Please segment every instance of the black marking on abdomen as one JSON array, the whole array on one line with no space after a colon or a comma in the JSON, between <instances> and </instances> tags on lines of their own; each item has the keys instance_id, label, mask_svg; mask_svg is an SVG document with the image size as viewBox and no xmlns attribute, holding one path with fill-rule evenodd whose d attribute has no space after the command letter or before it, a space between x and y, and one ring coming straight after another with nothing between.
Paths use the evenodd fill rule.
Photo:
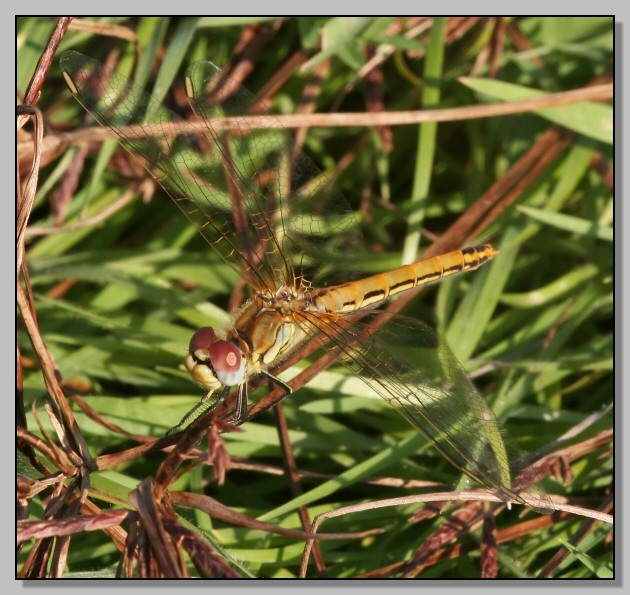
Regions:
<instances>
[{"instance_id":1,"label":"black marking on abdomen","mask_svg":"<svg viewBox=\"0 0 630 595\"><path fill-rule=\"evenodd\" d=\"M437 279L441 277L442 277L443 273L441 272L439 273L429 273L420 277L418 277L418 284L423 281L428 280Z\"/></svg>"},{"instance_id":2,"label":"black marking on abdomen","mask_svg":"<svg viewBox=\"0 0 630 595\"><path fill-rule=\"evenodd\" d=\"M444 274L451 273L449 272L455 271L455 272L463 270L465 267L465 265L459 264L458 264L446 269L444 269Z\"/></svg>"},{"instance_id":3,"label":"black marking on abdomen","mask_svg":"<svg viewBox=\"0 0 630 595\"><path fill-rule=\"evenodd\" d=\"M405 286L409 285L409 288L413 288L415 284L415 280L409 279L411 280L404 281L394 284L390 285L390 293L399 288Z\"/></svg>"},{"instance_id":4,"label":"black marking on abdomen","mask_svg":"<svg viewBox=\"0 0 630 595\"><path fill-rule=\"evenodd\" d=\"M363 301L364 301L377 297L384 297L385 295L385 291L381 289L379 290L374 290L367 293L363 295Z\"/></svg>"}]
</instances>

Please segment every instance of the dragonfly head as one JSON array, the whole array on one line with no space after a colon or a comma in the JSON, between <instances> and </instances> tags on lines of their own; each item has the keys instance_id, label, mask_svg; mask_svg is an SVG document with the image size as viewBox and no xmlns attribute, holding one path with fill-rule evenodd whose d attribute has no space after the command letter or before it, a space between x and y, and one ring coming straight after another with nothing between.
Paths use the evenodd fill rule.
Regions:
<instances>
[{"instance_id":1,"label":"dragonfly head","mask_svg":"<svg viewBox=\"0 0 630 595\"><path fill-rule=\"evenodd\" d=\"M218 389L223 385L228 386L234 386L241 383L245 374L245 364L240 348L230 341L216 339L214 329L210 327L202 327L193 334L189 346L189 352L184 361L185 367L194 380L212 392Z\"/></svg>"}]
</instances>

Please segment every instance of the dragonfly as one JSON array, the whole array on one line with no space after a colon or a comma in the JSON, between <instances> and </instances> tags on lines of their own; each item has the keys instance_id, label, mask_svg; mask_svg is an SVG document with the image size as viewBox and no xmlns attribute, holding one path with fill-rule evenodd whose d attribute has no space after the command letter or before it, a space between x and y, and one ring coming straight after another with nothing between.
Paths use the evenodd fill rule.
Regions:
<instances>
[{"instance_id":1,"label":"dragonfly","mask_svg":"<svg viewBox=\"0 0 630 595\"><path fill-rule=\"evenodd\" d=\"M95 60L73 51L64 54L59 65L72 96L103 126L113 132L122 145L147 168L218 256L242 277L250 291L250 299L235 313L233 326L225 331L205 326L193 334L183 363L193 380L207 391L197 405L175 428L183 427L218 392L213 408L225 400L233 389L238 394L231 418L237 425L248 418L248 380L261 374L291 392L291 388L273 373L275 368L311 340L324 349L337 348L342 362L429 440L437 450L460 471L508 503L518 502L548 513L548 497L539 489L530 487L533 470L523 473L522 452L504 433L493 412L447 346L422 322L383 312L383 306L396 295L456 274L480 268L499 253L490 243L457 250L385 272L364 276L352 265L354 254L361 254L361 234L351 207L303 152L296 149L291 136L258 100L211 62L194 63L186 72L185 90L197 122L184 121L139 86ZM245 116L256 113L267 125L254 127ZM380 317L387 316L387 324L374 324Z\"/></svg>"}]
</instances>

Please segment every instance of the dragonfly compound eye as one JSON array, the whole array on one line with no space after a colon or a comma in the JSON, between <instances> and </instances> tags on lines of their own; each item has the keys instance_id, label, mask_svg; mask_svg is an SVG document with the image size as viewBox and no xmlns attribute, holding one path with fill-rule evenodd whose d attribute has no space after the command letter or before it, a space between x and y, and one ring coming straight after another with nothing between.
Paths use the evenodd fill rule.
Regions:
<instances>
[{"instance_id":1,"label":"dragonfly compound eye","mask_svg":"<svg viewBox=\"0 0 630 595\"><path fill-rule=\"evenodd\" d=\"M234 386L241 383L245 372L245 368L241 351L235 344L229 341L220 340L213 343L210 349L210 359L212 366L219 381L226 386Z\"/></svg>"},{"instance_id":2,"label":"dragonfly compound eye","mask_svg":"<svg viewBox=\"0 0 630 595\"><path fill-rule=\"evenodd\" d=\"M201 357L198 358L202 360L207 360L209 356L209 352L214 340L215 333L213 327L202 327L195 332L192 337L189 344L189 352L192 354L196 354L200 352Z\"/></svg>"},{"instance_id":3,"label":"dragonfly compound eye","mask_svg":"<svg viewBox=\"0 0 630 595\"><path fill-rule=\"evenodd\" d=\"M217 377L211 364L211 358L210 353L214 340L215 333L211 327L203 327L196 331L192 337L189 344L189 352L184 360L184 364L187 370L194 380L212 393L220 388L222 383Z\"/></svg>"}]
</instances>

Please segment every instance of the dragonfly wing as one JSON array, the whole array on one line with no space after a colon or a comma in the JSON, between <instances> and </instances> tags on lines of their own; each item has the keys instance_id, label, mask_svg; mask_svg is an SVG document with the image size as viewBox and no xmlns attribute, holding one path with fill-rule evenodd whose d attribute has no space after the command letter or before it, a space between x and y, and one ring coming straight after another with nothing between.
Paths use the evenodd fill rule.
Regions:
<instances>
[{"instance_id":1,"label":"dragonfly wing","mask_svg":"<svg viewBox=\"0 0 630 595\"><path fill-rule=\"evenodd\" d=\"M342 351L342 362L403 416L414 427L427 437L442 455L468 476L506 500L527 503L519 493L526 486L528 494L541 503L532 507L541 512L550 512L552 508L549 498L539 486L518 485L527 478L536 483L538 478L532 468L525 469L523 452L505 433L489 405L474 386L467 373L448 348L427 325L412 319L379 313L387 318L387 323L376 329L374 325L377 318L373 315L371 320L352 323L343 318L330 316L323 318L306 314L303 318L305 326L319 329L319 343L332 342ZM525 471L517 481L517 476Z\"/></svg>"},{"instance_id":2,"label":"dragonfly wing","mask_svg":"<svg viewBox=\"0 0 630 595\"><path fill-rule=\"evenodd\" d=\"M61 67L69 87L79 102L100 124L114 132L123 146L138 158L200 232L209 245L256 290L274 289L306 273L311 282L326 283L340 250L362 242L350 209L343 197L331 189L325 176L301 153L295 153L287 131L279 127L273 116L267 116L270 129L256 129L244 124L236 128L223 127L224 118L261 110L252 95L207 61L192 66L187 79L192 103L202 122L186 122L128 79L97 61L76 52L66 52L61 59ZM208 80L214 81L210 93Z\"/></svg>"},{"instance_id":3,"label":"dragonfly wing","mask_svg":"<svg viewBox=\"0 0 630 595\"><path fill-rule=\"evenodd\" d=\"M276 117L269 114L269 107L233 80L211 62L197 62L189 68L186 75L186 87L192 109L206 126L210 143L221 151L231 185L240 205L241 219L250 223L248 230L252 235L251 242L278 273L289 279L300 276L319 286L339 280L332 269L339 266L339 254L363 245L352 210L340 193L334 189L328 176L322 173L304 153L296 149L293 135L281 125ZM258 115L260 124L256 128L243 119L242 115ZM346 269L343 280L348 280Z\"/></svg>"},{"instance_id":4,"label":"dragonfly wing","mask_svg":"<svg viewBox=\"0 0 630 595\"><path fill-rule=\"evenodd\" d=\"M124 148L141 161L217 253L236 271L244 274L253 287L263 287L263 282L242 256L242 247L233 233L228 233L231 227L232 205L222 180L221 163L205 153L190 125L130 80L93 59L73 51L64 53L61 59L61 69L71 90L78 101L103 126L114 132Z\"/></svg>"}]
</instances>

